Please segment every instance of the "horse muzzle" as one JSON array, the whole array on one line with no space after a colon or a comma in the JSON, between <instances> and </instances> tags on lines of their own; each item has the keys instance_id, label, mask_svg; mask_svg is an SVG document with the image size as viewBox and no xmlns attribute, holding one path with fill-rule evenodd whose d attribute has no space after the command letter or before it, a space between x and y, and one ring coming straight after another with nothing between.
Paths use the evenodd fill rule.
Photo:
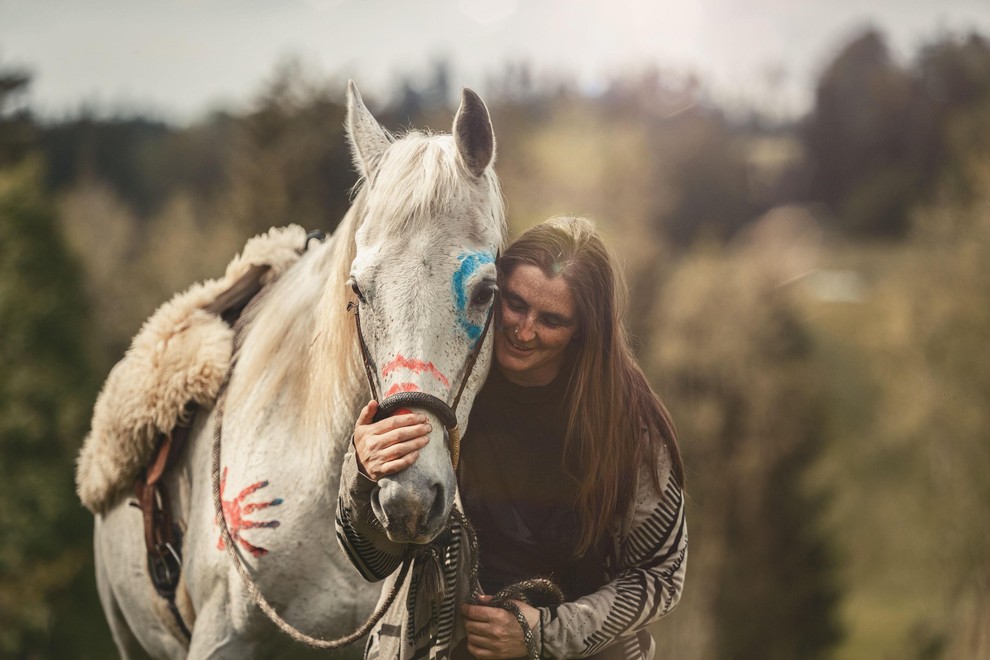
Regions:
<instances>
[{"instance_id":1,"label":"horse muzzle","mask_svg":"<svg viewBox=\"0 0 990 660\"><path fill-rule=\"evenodd\" d=\"M453 489L447 487L439 480L426 480L423 474L411 474L414 466L395 475L379 479L378 486L372 493L371 504L373 512L391 541L399 543L425 544L431 542L445 527L453 501Z\"/></svg>"}]
</instances>

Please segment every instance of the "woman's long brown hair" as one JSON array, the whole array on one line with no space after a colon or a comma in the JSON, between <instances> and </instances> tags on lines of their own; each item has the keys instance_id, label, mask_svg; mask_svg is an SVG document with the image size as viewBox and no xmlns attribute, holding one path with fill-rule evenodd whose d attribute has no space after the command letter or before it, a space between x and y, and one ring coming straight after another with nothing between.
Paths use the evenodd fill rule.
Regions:
<instances>
[{"instance_id":1,"label":"woman's long brown hair","mask_svg":"<svg viewBox=\"0 0 990 660\"><path fill-rule=\"evenodd\" d=\"M582 218L555 217L525 232L506 250L499 263L504 276L522 264L538 266L548 278L563 276L573 295L579 321L572 347L573 367L567 391L568 416L564 451L571 465L578 465L576 505L581 527L576 555L582 555L605 535L615 520L627 513L633 501L638 470L645 460L653 467L652 475L655 488L660 491L660 455L665 446L670 455L675 479L683 489L683 469L673 423L666 408L650 386L631 351L622 317L625 289L613 257L590 220Z\"/></svg>"}]
</instances>

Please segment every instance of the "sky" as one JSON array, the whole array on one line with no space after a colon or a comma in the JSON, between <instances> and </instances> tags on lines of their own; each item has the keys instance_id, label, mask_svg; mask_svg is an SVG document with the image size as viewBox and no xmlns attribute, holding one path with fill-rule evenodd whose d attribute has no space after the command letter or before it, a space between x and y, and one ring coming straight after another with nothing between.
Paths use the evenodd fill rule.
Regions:
<instances>
[{"instance_id":1,"label":"sky","mask_svg":"<svg viewBox=\"0 0 990 660\"><path fill-rule=\"evenodd\" d=\"M29 104L42 116L59 117L86 107L100 111L150 112L177 123L192 122L212 110L245 108L280 63L294 58L315 76L343 80L354 78L368 101L385 100L401 78L425 79L434 62L445 58L451 65L453 87L470 86L484 93L485 81L511 63L528 62L535 73L568 74L589 94L601 89L611 75L637 67L655 66L678 75L696 74L716 102L727 104L772 104L783 114L801 114L810 104L815 78L840 46L868 25L883 30L896 56L906 60L922 45L944 34L963 34L973 29L990 38L990 0L597 0L0 0L0 67L27 68L33 75Z\"/></svg>"}]
</instances>

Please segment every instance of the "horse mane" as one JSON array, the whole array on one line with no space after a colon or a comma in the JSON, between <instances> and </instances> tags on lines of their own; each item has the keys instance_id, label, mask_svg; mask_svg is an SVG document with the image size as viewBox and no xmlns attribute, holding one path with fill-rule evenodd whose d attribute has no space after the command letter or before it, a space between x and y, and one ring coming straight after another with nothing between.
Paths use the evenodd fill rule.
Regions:
<instances>
[{"instance_id":1,"label":"horse mane","mask_svg":"<svg viewBox=\"0 0 990 660\"><path fill-rule=\"evenodd\" d=\"M297 419L319 423L321 418L328 423L334 405L349 404L353 395L354 383L362 377L353 322L345 311L351 295L345 284L356 251L354 239L364 198L359 194L335 232L324 244L312 246L309 253L245 311L238 325L235 357L237 364L236 380L254 387L231 387L229 405L263 409L281 398L309 411L308 415L298 415Z\"/></svg>"}]
</instances>

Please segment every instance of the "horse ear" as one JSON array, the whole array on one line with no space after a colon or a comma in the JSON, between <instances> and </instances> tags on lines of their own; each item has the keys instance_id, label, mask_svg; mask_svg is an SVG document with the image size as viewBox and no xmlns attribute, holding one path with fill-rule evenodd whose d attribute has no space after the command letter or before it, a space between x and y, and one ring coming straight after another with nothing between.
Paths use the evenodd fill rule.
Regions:
<instances>
[{"instance_id":1,"label":"horse ear","mask_svg":"<svg viewBox=\"0 0 990 660\"><path fill-rule=\"evenodd\" d=\"M392 140L389 135L367 109L355 84L351 79L348 83L347 98L347 111L346 128L355 166L366 179L370 179L376 170L384 153Z\"/></svg>"},{"instance_id":2,"label":"horse ear","mask_svg":"<svg viewBox=\"0 0 990 660\"><path fill-rule=\"evenodd\" d=\"M479 177L493 161L495 152L495 139L488 110L481 98L472 90L463 88L460 106L455 116L452 131L459 156L462 162L474 176Z\"/></svg>"}]
</instances>

